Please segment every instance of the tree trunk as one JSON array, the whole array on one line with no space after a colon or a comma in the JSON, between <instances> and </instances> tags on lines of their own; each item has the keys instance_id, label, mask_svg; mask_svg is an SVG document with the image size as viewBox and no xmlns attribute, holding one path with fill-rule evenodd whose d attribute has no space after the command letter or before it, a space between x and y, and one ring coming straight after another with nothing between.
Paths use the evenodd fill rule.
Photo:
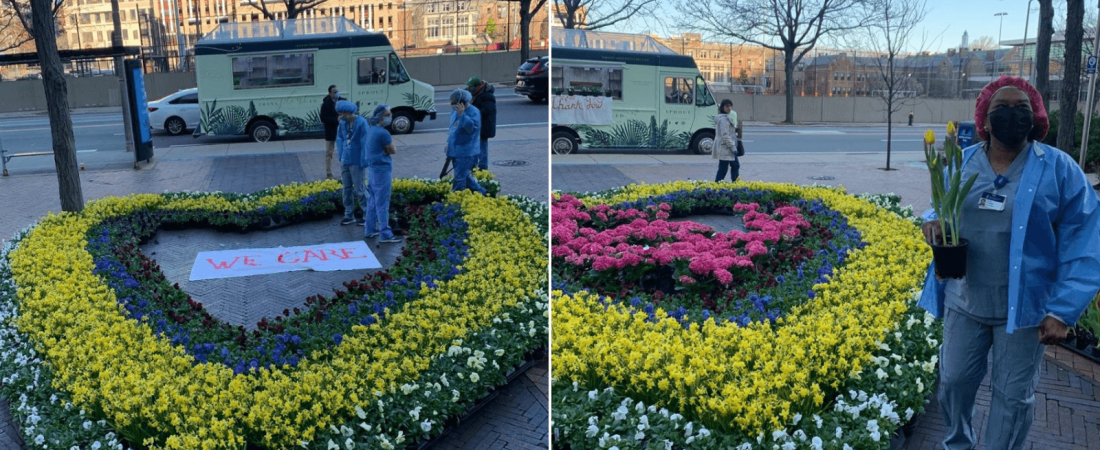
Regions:
<instances>
[{"instance_id":1,"label":"tree trunk","mask_svg":"<svg viewBox=\"0 0 1100 450\"><path fill-rule=\"evenodd\" d=\"M1039 24L1036 45L1036 58L1035 67L1036 73L1034 86L1043 98L1044 106L1049 108L1050 104L1049 79L1049 70L1051 41L1053 33L1053 19L1054 13L1052 5L1052 0L1037 0L1040 5Z\"/></svg>"},{"instance_id":2,"label":"tree trunk","mask_svg":"<svg viewBox=\"0 0 1100 450\"><path fill-rule=\"evenodd\" d=\"M1077 112L1080 84L1084 9L1083 0L1067 0L1067 19L1065 37L1064 72L1061 90L1059 122L1056 147L1071 152L1076 148L1075 141L1075 116Z\"/></svg>"},{"instance_id":3,"label":"tree trunk","mask_svg":"<svg viewBox=\"0 0 1100 450\"><path fill-rule=\"evenodd\" d=\"M80 212L84 205L75 150L75 142L67 95L67 85L57 47L51 0L32 0L33 35L40 64L47 105L62 211Z\"/></svg>"},{"instance_id":4,"label":"tree trunk","mask_svg":"<svg viewBox=\"0 0 1100 450\"><path fill-rule=\"evenodd\" d=\"M790 124L794 123L793 117L794 109L794 97L793 93L794 85L794 52L798 49L790 47L784 48L784 58L785 66L784 70L786 79L785 84L786 93L785 94L786 110L784 123Z\"/></svg>"},{"instance_id":5,"label":"tree trunk","mask_svg":"<svg viewBox=\"0 0 1100 450\"><path fill-rule=\"evenodd\" d=\"M533 13L531 10L531 6L532 0L520 0L520 17L521 21L520 25L521 33L521 63L529 60L530 46L529 38L530 32L529 28Z\"/></svg>"}]
</instances>

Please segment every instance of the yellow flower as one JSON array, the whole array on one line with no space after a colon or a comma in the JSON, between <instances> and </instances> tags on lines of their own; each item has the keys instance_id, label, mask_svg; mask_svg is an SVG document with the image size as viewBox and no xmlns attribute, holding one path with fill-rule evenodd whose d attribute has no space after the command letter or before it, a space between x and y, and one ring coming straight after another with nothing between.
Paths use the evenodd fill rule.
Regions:
<instances>
[{"instance_id":1,"label":"yellow flower","mask_svg":"<svg viewBox=\"0 0 1100 450\"><path fill-rule=\"evenodd\" d=\"M935 137L934 133L932 129L929 129L925 132L924 137L924 141L926 145L933 145L935 141Z\"/></svg>"},{"instance_id":2,"label":"yellow flower","mask_svg":"<svg viewBox=\"0 0 1100 450\"><path fill-rule=\"evenodd\" d=\"M957 130L955 123L956 122L950 121L949 121L947 125L947 134L952 136L956 134Z\"/></svg>"}]
</instances>

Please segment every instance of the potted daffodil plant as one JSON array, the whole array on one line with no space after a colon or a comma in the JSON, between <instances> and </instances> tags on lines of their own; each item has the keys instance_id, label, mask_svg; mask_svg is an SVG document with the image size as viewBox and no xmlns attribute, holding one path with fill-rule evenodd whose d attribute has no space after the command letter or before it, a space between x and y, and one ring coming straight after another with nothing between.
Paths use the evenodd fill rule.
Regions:
<instances>
[{"instance_id":1,"label":"potted daffodil plant","mask_svg":"<svg viewBox=\"0 0 1100 450\"><path fill-rule=\"evenodd\" d=\"M957 232L963 204L976 179L977 174L973 174L964 182L962 178L963 153L957 142L957 134L955 122L948 122L947 135L944 140L943 153L938 152L935 146L935 135L931 129L927 130L924 137L924 149L931 180L933 208L939 220L941 241L932 243L933 255L937 274L943 278L962 278L966 273L967 240L960 237Z\"/></svg>"}]
</instances>

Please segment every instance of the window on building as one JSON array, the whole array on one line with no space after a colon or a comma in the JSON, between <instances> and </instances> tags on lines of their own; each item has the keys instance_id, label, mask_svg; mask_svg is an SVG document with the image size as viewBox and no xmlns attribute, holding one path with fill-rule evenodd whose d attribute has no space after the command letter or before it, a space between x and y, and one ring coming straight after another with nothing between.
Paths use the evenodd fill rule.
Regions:
<instances>
[{"instance_id":1,"label":"window on building","mask_svg":"<svg viewBox=\"0 0 1100 450\"><path fill-rule=\"evenodd\" d=\"M93 16L95 16L95 23L101 23L101 14L97 13Z\"/></svg>"},{"instance_id":2,"label":"window on building","mask_svg":"<svg viewBox=\"0 0 1100 450\"><path fill-rule=\"evenodd\" d=\"M454 36L455 24L455 18L452 16L447 16L442 18L442 32L444 37L450 37Z\"/></svg>"},{"instance_id":3,"label":"window on building","mask_svg":"<svg viewBox=\"0 0 1100 450\"><path fill-rule=\"evenodd\" d=\"M358 84L362 85L377 84L384 84L386 80L387 63L384 57L368 57L358 58Z\"/></svg>"},{"instance_id":4,"label":"window on building","mask_svg":"<svg viewBox=\"0 0 1100 450\"><path fill-rule=\"evenodd\" d=\"M91 32L86 32L82 33L82 39L84 43L91 43L93 40L93 33Z\"/></svg>"},{"instance_id":5,"label":"window on building","mask_svg":"<svg viewBox=\"0 0 1100 450\"><path fill-rule=\"evenodd\" d=\"M103 32L101 31L97 31L96 34L96 42L103 42Z\"/></svg>"},{"instance_id":6,"label":"window on building","mask_svg":"<svg viewBox=\"0 0 1100 450\"><path fill-rule=\"evenodd\" d=\"M437 5L434 3L428 3L426 6L426 12L430 14L433 14L437 12Z\"/></svg>"},{"instance_id":7,"label":"window on building","mask_svg":"<svg viewBox=\"0 0 1100 450\"><path fill-rule=\"evenodd\" d=\"M389 26L393 27L393 18L392 16L388 16L388 22Z\"/></svg>"},{"instance_id":8,"label":"window on building","mask_svg":"<svg viewBox=\"0 0 1100 450\"><path fill-rule=\"evenodd\" d=\"M130 39L129 38L129 30L127 29L123 29L122 32L122 36L124 40Z\"/></svg>"},{"instance_id":9,"label":"window on building","mask_svg":"<svg viewBox=\"0 0 1100 450\"><path fill-rule=\"evenodd\" d=\"M700 53L700 58L704 59L708 58L707 54L708 53L704 51Z\"/></svg>"},{"instance_id":10,"label":"window on building","mask_svg":"<svg viewBox=\"0 0 1100 450\"><path fill-rule=\"evenodd\" d=\"M440 18L430 18L427 20L428 26L428 38L437 38L441 37Z\"/></svg>"},{"instance_id":11,"label":"window on building","mask_svg":"<svg viewBox=\"0 0 1100 450\"><path fill-rule=\"evenodd\" d=\"M833 79L834 81L838 79L838 74L837 72L833 72Z\"/></svg>"},{"instance_id":12,"label":"window on building","mask_svg":"<svg viewBox=\"0 0 1100 450\"><path fill-rule=\"evenodd\" d=\"M286 53L285 54L263 55L233 58L232 66L234 81L234 89L251 89L290 86L302 86L314 84L314 53Z\"/></svg>"},{"instance_id":13,"label":"window on building","mask_svg":"<svg viewBox=\"0 0 1100 450\"><path fill-rule=\"evenodd\" d=\"M458 34L464 36L473 34L470 30L470 20L469 16L462 16L458 18Z\"/></svg>"},{"instance_id":14,"label":"window on building","mask_svg":"<svg viewBox=\"0 0 1100 450\"><path fill-rule=\"evenodd\" d=\"M498 18L505 18L506 16L507 7L505 6L498 6Z\"/></svg>"},{"instance_id":15,"label":"window on building","mask_svg":"<svg viewBox=\"0 0 1100 450\"><path fill-rule=\"evenodd\" d=\"M685 77L665 77L665 100L666 104L687 104L689 105L694 103L694 93L693 80Z\"/></svg>"},{"instance_id":16,"label":"window on building","mask_svg":"<svg viewBox=\"0 0 1100 450\"><path fill-rule=\"evenodd\" d=\"M446 13L447 12L452 12L454 7L455 6L453 2L448 2L446 1L442 3L442 12Z\"/></svg>"},{"instance_id":17,"label":"window on building","mask_svg":"<svg viewBox=\"0 0 1100 450\"><path fill-rule=\"evenodd\" d=\"M469 2L467 1L461 1L459 2L458 3L458 8L460 11L464 11L468 10L469 6Z\"/></svg>"}]
</instances>

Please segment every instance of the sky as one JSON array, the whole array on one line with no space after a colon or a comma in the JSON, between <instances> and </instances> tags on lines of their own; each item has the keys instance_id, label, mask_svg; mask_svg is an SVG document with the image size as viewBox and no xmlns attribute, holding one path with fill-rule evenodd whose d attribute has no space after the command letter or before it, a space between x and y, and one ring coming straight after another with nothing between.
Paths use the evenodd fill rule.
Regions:
<instances>
[{"instance_id":1,"label":"sky","mask_svg":"<svg viewBox=\"0 0 1100 450\"><path fill-rule=\"evenodd\" d=\"M981 36L989 36L996 42L1000 32L1000 39L1005 41L1023 39L1026 20L1029 40L1036 36L1039 6L1037 1L1031 1L1031 13L1028 21L1028 0L926 0L928 13L925 19L915 30L916 34L927 33L930 43L923 46L927 50L938 52L957 47L961 44L963 32L967 32L971 45ZM632 23L609 31L632 32L648 32L646 24ZM664 3L662 16L670 17L670 22L676 22L672 18L679 14L676 10L676 2ZM1065 0L1054 0L1056 29L1060 28L1057 23L1059 16L1064 17ZM656 33L664 35L679 34L680 30L671 27ZM1096 0L1085 0L1086 9L1090 8L1097 9ZM1005 12L1007 16L995 17L994 13ZM1097 17L1094 10L1092 17Z\"/></svg>"}]
</instances>

